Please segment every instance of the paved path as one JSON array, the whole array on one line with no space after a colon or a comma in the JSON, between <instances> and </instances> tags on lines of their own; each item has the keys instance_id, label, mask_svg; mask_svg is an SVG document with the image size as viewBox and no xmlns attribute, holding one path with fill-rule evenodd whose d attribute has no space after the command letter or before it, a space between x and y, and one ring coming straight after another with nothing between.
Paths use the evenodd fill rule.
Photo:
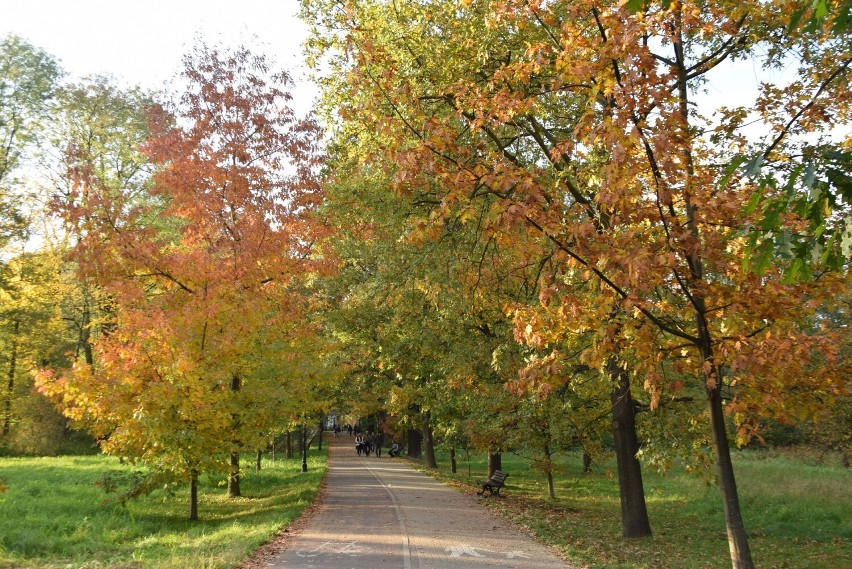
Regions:
<instances>
[{"instance_id":1,"label":"paved path","mask_svg":"<svg viewBox=\"0 0 852 569\"><path fill-rule=\"evenodd\" d=\"M267 567L278 569L312 568L333 569L553 569L569 567L548 548L535 542L486 510L475 496L463 495L412 469L399 459L357 456L352 438L345 436L337 438L330 437L330 458L326 493L317 510L289 542L286 549L267 561Z\"/></svg>"}]
</instances>

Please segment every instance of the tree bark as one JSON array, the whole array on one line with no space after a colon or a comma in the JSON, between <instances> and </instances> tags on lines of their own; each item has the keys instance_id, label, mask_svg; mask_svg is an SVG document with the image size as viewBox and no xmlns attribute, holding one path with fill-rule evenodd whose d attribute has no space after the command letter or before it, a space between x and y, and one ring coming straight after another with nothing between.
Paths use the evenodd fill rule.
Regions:
<instances>
[{"instance_id":1,"label":"tree bark","mask_svg":"<svg viewBox=\"0 0 852 569\"><path fill-rule=\"evenodd\" d=\"M240 483L240 466L239 441L234 441L237 446L237 450L230 453L231 470L228 480L228 493L229 497L237 497L241 496ZM231 391L235 393L241 391L241 378L237 375L233 375L231 381L230 387ZM233 429L236 433L238 417L232 415Z\"/></svg>"},{"instance_id":2,"label":"tree bark","mask_svg":"<svg viewBox=\"0 0 852 569\"><path fill-rule=\"evenodd\" d=\"M733 569L753 569L754 567L738 497L738 493L731 456L722 402L722 374L718 366L712 364L713 356L709 341L706 341L701 350L705 362L710 361L713 377L705 378L713 440L720 490L722 496L728 542ZM709 333L701 337L709 338Z\"/></svg>"},{"instance_id":3,"label":"tree bark","mask_svg":"<svg viewBox=\"0 0 852 569\"><path fill-rule=\"evenodd\" d=\"M546 475L548 486L548 494L550 499L556 499L554 481L551 458L551 454L550 449L548 444L545 444L543 449L546 456L548 460L548 465Z\"/></svg>"},{"instance_id":4,"label":"tree bark","mask_svg":"<svg viewBox=\"0 0 852 569\"><path fill-rule=\"evenodd\" d=\"M502 456L500 452L494 453L489 453L488 460L488 473L487 477L489 478L493 475L496 470L502 470Z\"/></svg>"},{"instance_id":5,"label":"tree bark","mask_svg":"<svg viewBox=\"0 0 852 569\"><path fill-rule=\"evenodd\" d=\"M198 493L197 489L198 471L192 470L190 474L190 504L189 521L196 521L199 519L198 514Z\"/></svg>"},{"instance_id":6,"label":"tree bark","mask_svg":"<svg viewBox=\"0 0 852 569\"><path fill-rule=\"evenodd\" d=\"M454 447L450 447L450 453L451 473L456 474L457 470L456 451Z\"/></svg>"},{"instance_id":7,"label":"tree bark","mask_svg":"<svg viewBox=\"0 0 852 569\"><path fill-rule=\"evenodd\" d=\"M293 450L291 431L288 430L286 434L286 459L292 459L294 455Z\"/></svg>"},{"instance_id":8,"label":"tree bark","mask_svg":"<svg viewBox=\"0 0 852 569\"><path fill-rule=\"evenodd\" d=\"M640 464L637 457L639 449L638 438L636 430L634 402L630 392L629 373L621 367L616 359L612 358L607 365L607 371L615 386L611 394L611 400L613 420L613 432L618 473L621 505L622 535L629 538L652 536L646 505Z\"/></svg>"},{"instance_id":9,"label":"tree bark","mask_svg":"<svg viewBox=\"0 0 852 569\"><path fill-rule=\"evenodd\" d=\"M260 472L262 468L262 457L263 451L261 450L257 450L256 457L256 472Z\"/></svg>"},{"instance_id":10,"label":"tree bark","mask_svg":"<svg viewBox=\"0 0 852 569\"><path fill-rule=\"evenodd\" d=\"M93 355L93 349L90 341L91 329L91 313L89 299L89 293L88 286L84 285L84 301L79 328L77 351L76 356L79 356L79 352L82 348L84 355L84 359L87 364L91 366L94 360Z\"/></svg>"},{"instance_id":11,"label":"tree bark","mask_svg":"<svg viewBox=\"0 0 852 569\"><path fill-rule=\"evenodd\" d=\"M304 473L308 471L307 462L307 425L303 423L302 428L302 443L301 447L302 459L301 472Z\"/></svg>"},{"instance_id":12,"label":"tree bark","mask_svg":"<svg viewBox=\"0 0 852 569\"><path fill-rule=\"evenodd\" d=\"M548 470L546 474L548 486L549 498L555 500L556 498L553 473L551 470Z\"/></svg>"},{"instance_id":13,"label":"tree bark","mask_svg":"<svg viewBox=\"0 0 852 569\"><path fill-rule=\"evenodd\" d=\"M407 456L411 458L420 459L422 455L422 434L420 431L413 429L409 429L408 432Z\"/></svg>"},{"instance_id":14,"label":"tree bark","mask_svg":"<svg viewBox=\"0 0 852 569\"><path fill-rule=\"evenodd\" d=\"M240 456L239 452L230 452L230 458L231 470L228 479L228 493L229 497L237 497L241 496L240 483Z\"/></svg>"},{"instance_id":15,"label":"tree bark","mask_svg":"<svg viewBox=\"0 0 852 569\"><path fill-rule=\"evenodd\" d=\"M430 414L428 411L421 414L421 419L426 465L429 468L437 469L437 465L435 453L433 435L430 418Z\"/></svg>"},{"instance_id":16,"label":"tree bark","mask_svg":"<svg viewBox=\"0 0 852 569\"><path fill-rule=\"evenodd\" d=\"M592 464L592 458L591 454L584 449L583 454L583 473L590 473Z\"/></svg>"}]
</instances>

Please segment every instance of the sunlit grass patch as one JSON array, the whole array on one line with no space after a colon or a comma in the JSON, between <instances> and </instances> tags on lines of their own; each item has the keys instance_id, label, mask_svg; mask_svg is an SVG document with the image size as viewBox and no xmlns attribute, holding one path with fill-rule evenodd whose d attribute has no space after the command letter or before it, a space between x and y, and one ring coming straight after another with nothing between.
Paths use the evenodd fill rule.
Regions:
<instances>
[{"instance_id":1,"label":"sunlit grass patch","mask_svg":"<svg viewBox=\"0 0 852 569\"><path fill-rule=\"evenodd\" d=\"M555 482L556 500L548 499L546 479L515 454L505 453L502 457L502 470L510 473L504 498L484 498L481 503L531 530L575 562L595 569L642 569L729 568L730 563L720 490L702 478L674 469L662 474L645 469L642 473L653 537L627 540L621 536L620 499L614 463L597 464L593 473L583 473L581 456L570 454L561 458ZM735 455L735 467L743 513L756 566L784 569L823 569L852 566L852 472L841 467L765 452L742 452ZM473 491L475 480L486 477L487 464L485 455L472 455L469 462L459 461L459 474L450 475L446 456L439 455L439 477Z\"/></svg>"},{"instance_id":2,"label":"sunlit grass patch","mask_svg":"<svg viewBox=\"0 0 852 569\"><path fill-rule=\"evenodd\" d=\"M265 461L261 472L247 469L242 480L242 498L228 498L219 478L207 476L200 480L199 503L200 522L188 522L188 488L179 488L173 495L162 490L126 503L105 503L106 494L94 484L109 471L133 468L105 456L42 458L0 458L0 475L8 484L7 492L0 495L0 568L67 569L134 568L167 569L218 569L234 566L300 514L316 495L326 468L326 456L312 451L308 462L309 472L301 474L301 459ZM245 460L244 465L253 465L253 461Z\"/></svg>"}]
</instances>

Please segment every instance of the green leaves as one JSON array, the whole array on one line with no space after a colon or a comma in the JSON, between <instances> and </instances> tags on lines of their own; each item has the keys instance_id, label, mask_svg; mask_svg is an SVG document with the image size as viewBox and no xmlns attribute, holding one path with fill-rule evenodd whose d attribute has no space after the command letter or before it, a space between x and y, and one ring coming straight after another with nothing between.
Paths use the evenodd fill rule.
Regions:
<instances>
[{"instance_id":1,"label":"green leaves","mask_svg":"<svg viewBox=\"0 0 852 569\"><path fill-rule=\"evenodd\" d=\"M735 169L744 163L743 175L754 180L755 186L751 197L741 215L746 218L758 216L746 226L744 233L748 241L744 266L758 274L763 274L776 259L780 260L785 280L789 282L811 276L815 271L840 270L852 259L852 177L848 174L852 169L852 153L831 147L811 148L802 160L785 171L761 171L762 156L757 156L746 161L740 156L732 162L719 184L724 187Z\"/></svg>"},{"instance_id":2,"label":"green leaves","mask_svg":"<svg viewBox=\"0 0 852 569\"><path fill-rule=\"evenodd\" d=\"M632 14L649 9L652 4L654 4L654 0L628 0L624 5L625 9ZM661 0L660 5L663 11L665 11L669 9L671 5L671 0Z\"/></svg>"},{"instance_id":3,"label":"green leaves","mask_svg":"<svg viewBox=\"0 0 852 569\"><path fill-rule=\"evenodd\" d=\"M852 25L852 0L806 0L799 2L797 7L792 13L790 21L787 27L787 32L791 33L801 25L806 32L816 32L829 21L831 33L838 36L849 32Z\"/></svg>"}]
</instances>

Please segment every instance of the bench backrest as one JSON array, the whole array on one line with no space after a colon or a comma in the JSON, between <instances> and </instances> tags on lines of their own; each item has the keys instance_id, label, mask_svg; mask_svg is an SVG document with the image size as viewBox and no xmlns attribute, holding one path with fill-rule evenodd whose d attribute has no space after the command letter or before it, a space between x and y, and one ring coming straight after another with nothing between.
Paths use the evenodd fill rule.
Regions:
<instances>
[{"instance_id":1,"label":"bench backrest","mask_svg":"<svg viewBox=\"0 0 852 569\"><path fill-rule=\"evenodd\" d=\"M499 470L495 470L490 479L492 482L500 484L504 483L506 479L509 475Z\"/></svg>"}]
</instances>

